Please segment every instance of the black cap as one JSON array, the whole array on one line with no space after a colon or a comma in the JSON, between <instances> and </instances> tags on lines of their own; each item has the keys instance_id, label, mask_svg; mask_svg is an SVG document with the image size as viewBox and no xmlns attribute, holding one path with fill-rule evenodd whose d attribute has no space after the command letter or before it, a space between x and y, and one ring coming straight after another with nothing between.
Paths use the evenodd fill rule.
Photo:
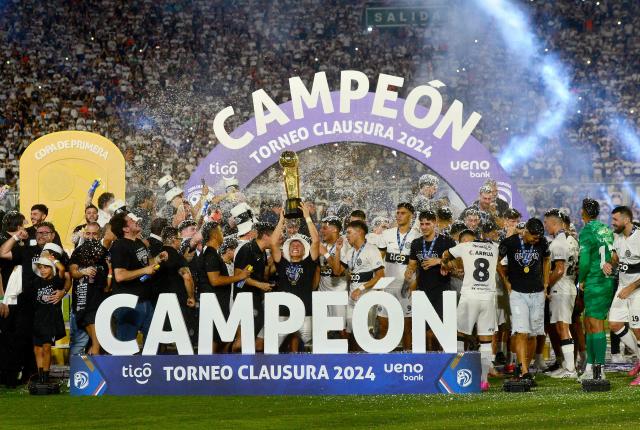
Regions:
<instances>
[{"instance_id":1,"label":"black cap","mask_svg":"<svg viewBox=\"0 0 640 430\"><path fill-rule=\"evenodd\" d=\"M539 219L535 218L532 218L527 221L525 225L525 229L531 234L535 236L543 236L544 234L544 226L543 222Z\"/></svg>"},{"instance_id":2,"label":"black cap","mask_svg":"<svg viewBox=\"0 0 640 430\"><path fill-rule=\"evenodd\" d=\"M585 212L589 218L593 219L597 218L600 212L600 207L599 203L595 200L591 198L585 198L582 203L582 208Z\"/></svg>"},{"instance_id":3,"label":"black cap","mask_svg":"<svg viewBox=\"0 0 640 430\"><path fill-rule=\"evenodd\" d=\"M499 228L497 224L492 220L489 220L483 224L482 227L482 232L486 234L487 233L489 233L493 231L497 231Z\"/></svg>"},{"instance_id":4,"label":"black cap","mask_svg":"<svg viewBox=\"0 0 640 430\"><path fill-rule=\"evenodd\" d=\"M451 220L453 216L451 209L447 206L443 206L437 210L437 215L438 219L443 220Z\"/></svg>"},{"instance_id":5,"label":"black cap","mask_svg":"<svg viewBox=\"0 0 640 430\"><path fill-rule=\"evenodd\" d=\"M521 214L517 209L513 208L508 208L504 213L504 218L508 219L513 220L521 218Z\"/></svg>"},{"instance_id":6,"label":"black cap","mask_svg":"<svg viewBox=\"0 0 640 430\"><path fill-rule=\"evenodd\" d=\"M454 222L453 222L450 227L450 235L455 235L467 229L466 225L462 221L458 220Z\"/></svg>"}]
</instances>

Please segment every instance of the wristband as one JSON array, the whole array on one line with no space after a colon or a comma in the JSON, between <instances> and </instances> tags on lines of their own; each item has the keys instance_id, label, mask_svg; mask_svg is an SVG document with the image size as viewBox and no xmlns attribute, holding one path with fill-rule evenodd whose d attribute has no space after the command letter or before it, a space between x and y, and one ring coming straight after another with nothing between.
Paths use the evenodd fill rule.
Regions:
<instances>
[{"instance_id":1,"label":"wristband","mask_svg":"<svg viewBox=\"0 0 640 430\"><path fill-rule=\"evenodd\" d=\"M364 284L362 284L356 288L359 290L364 291L365 289L365 288Z\"/></svg>"},{"instance_id":2,"label":"wristband","mask_svg":"<svg viewBox=\"0 0 640 430\"><path fill-rule=\"evenodd\" d=\"M326 260L328 260L331 256L329 252L328 252L323 255Z\"/></svg>"},{"instance_id":3,"label":"wristband","mask_svg":"<svg viewBox=\"0 0 640 430\"><path fill-rule=\"evenodd\" d=\"M313 223L313 221L311 217L306 217L305 219L306 223Z\"/></svg>"},{"instance_id":4,"label":"wristband","mask_svg":"<svg viewBox=\"0 0 640 430\"><path fill-rule=\"evenodd\" d=\"M12 237L16 242L20 242L20 238L16 235L13 235Z\"/></svg>"},{"instance_id":5,"label":"wristband","mask_svg":"<svg viewBox=\"0 0 640 430\"><path fill-rule=\"evenodd\" d=\"M108 279L112 279L113 277L113 275L109 274L107 276Z\"/></svg>"}]
</instances>

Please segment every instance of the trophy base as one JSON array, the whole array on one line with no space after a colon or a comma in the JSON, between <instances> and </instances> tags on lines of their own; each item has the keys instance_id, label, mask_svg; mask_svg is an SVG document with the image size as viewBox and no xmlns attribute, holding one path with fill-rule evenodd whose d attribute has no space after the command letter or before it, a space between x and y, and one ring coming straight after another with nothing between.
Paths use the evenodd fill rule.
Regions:
<instances>
[{"instance_id":1,"label":"trophy base","mask_svg":"<svg viewBox=\"0 0 640 430\"><path fill-rule=\"evenodd\" d=\"M300 198L291 198L286 200L285 205L284 212L285 210L284 217L290 219L299 218L303 218L303 212L299 207L302 201Z\"/></svg>"}]
</instances>

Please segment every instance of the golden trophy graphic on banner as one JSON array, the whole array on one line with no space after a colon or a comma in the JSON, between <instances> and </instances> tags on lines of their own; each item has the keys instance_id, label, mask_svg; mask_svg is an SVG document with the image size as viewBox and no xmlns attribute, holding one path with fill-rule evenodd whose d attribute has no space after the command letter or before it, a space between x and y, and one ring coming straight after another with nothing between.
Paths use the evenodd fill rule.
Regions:
<instances>
[{"instance_id":1,"label":"golden trophy graphic on banner","mask_svg":"<svg viewBox=\"0 0 640 430\"><path fill-rule=\"evenodd\" d=\"M285 151L280 155L279 163L284 170L283 174L285 189L287 196L284 209L285 213L285 218L302 218L303 216L302 210L299 207L301 203L300 192L298 163L299 161L296 153L291 151Z\"/></svg>"}]
</instances>

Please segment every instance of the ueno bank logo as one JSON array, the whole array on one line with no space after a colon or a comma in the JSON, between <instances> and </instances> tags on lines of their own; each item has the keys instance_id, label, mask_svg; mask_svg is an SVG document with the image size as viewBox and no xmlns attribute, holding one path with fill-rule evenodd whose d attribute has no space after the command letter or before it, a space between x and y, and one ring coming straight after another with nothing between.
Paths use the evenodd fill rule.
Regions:
<instances>
[{"instance_id":1,"label":"ueno bank logo","mask_svg":"<svg viewBox=\"0 0 640 430\"><path fill-rule=\"evenodd\" d=\"M79 371L74 374L74 387L81 390L85 388L89 385L89 376L87 372L83 371Z\"/></svg>"},{"instance_id":2,"label":"ueno bank logo","mask_svg":"<svg viewBox=\"0 0 640 430\"><path fill-rule=\"evenodd\" d=\"M470 178L489 178L490 174L489 170L492 164L487 160L457 160L455 161L451 161L450 164L451 170L456 171L467 171Z\"/></svg>"},{"instance_id":3,"label":"ueno bank logo","mask_svg":"<svg viewBox=\"0 0 640 430\"><path fill-rule=\"evenodd\" d=\"M151 363L144 363L142 367L135 368L131 365L123 366L122 369L122 376L125 378L135 378L137 384L143 385L147 383L149 379L152 374Z\"/></svg>"}]
</instances>

